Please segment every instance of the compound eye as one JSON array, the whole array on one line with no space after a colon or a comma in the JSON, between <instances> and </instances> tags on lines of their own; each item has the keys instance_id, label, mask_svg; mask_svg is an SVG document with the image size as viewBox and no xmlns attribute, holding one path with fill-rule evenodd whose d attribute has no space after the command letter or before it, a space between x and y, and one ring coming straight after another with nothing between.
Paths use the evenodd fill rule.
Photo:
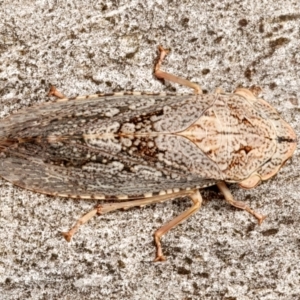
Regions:
<instances>
[{"instance_id":1,"label":"compound eye","mask_svg":"<svg viewBox=\"0 0 300 300\"><path fill-rule=\"evenodd\" d=\"M254 174L253 174L248 178L238 183L239 186L245 189L250 189L256 187L262 180L260 175L256 173Z\"/></svg>"}]
</instances>

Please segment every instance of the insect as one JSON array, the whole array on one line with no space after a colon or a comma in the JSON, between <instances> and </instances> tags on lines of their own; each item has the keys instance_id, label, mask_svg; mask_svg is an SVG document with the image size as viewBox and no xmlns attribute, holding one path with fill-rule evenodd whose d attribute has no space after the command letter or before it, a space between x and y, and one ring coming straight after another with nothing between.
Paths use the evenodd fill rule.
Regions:
<instances>
[{"instance_id":1,"label":"insect","mask_svg":"<svg viewBox=\"0 0 300 300\"><path fill-rule=\"evenodd\" d=\"M50 195L80 199L111 200L119 200L112 203L102 203L80 218L74 226L63 235L69 241L80 226L96 215L119 209L145 205L182 197L189 197L192 201L191 207L155 232L154 237L157 250L155 261L165 261L160 238L172 228L195 213L201 206L202 199L199 189L216 184L228 203L250 213L261 223L265 217L252 209L242 202L235 200L227 187L225 182L236 183L241 187L248 189L252 188L275 175L287 159L291 157L296 147L296 136L289 124L282 120L274 108L259 97L256 89L239 88L233 94L226 93L219 89L213 94L202 94L201 88L196 84L162 71L161 65L168 51L160 47L160 54L155 69L155 75L159 78L167 80L193 88L196 93L188 95L136 93L132 92L92 95L67 99L54 88L51 93L61 98L53 102L27 108L7 117L0 122L0 176L16 185L33 191Z\"/></svg>"}]
</instances>

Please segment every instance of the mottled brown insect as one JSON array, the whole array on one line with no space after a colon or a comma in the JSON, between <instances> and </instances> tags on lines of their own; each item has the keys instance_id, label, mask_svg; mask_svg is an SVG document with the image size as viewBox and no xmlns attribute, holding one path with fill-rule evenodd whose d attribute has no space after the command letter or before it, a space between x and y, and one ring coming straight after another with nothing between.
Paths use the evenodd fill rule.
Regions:
<instances>
[{"instance_id":1,"label":"mottled brown insect","mask_svg":"<svg viewBox=\"0 0 300 300\"><path fill-rule=\"evenodd\" d=\"M250 209L245 203L234 200L225 182L233 182L244 188L251 188L275 175L287 159L291 157L296 147L296 136L292 128L281 118L273 107L257 96L257 91L240 88L231 94L218 90L213 94L203 95L200 87L188 81L161 71L160 67L167 51L160 47L160 56L155 68L155 76L190 87L195 90L195 95L182 95L131 93L100 94L67 99L53 88L51 93L63 99L24 109L0 121L0 176L18 186L49 195L82 199L123 200L116 203L101 204L82 217L69 232L63 234L68 241L81 225L97 214L103 214L113 210L149 204L186 196L191 197L193 206L156 231L154 235L157 248L156 261L164 260L160 240L165 233L197 211L200 207L202 200L199 189L216 184L231 205L249 212L261 223L266 217Z\"/></svg>"}]
</instances>

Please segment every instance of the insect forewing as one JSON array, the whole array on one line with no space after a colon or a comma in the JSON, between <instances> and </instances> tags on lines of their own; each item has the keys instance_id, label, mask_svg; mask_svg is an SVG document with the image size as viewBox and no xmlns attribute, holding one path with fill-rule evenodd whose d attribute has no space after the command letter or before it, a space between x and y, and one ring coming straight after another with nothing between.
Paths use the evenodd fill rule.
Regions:
<instances>
[{"instance_id":1,"label":"insect forewing","mask_svg":"<svg viewBox=\"0 0 300 300\"><path fill-rule=\"evenodd\" d=\"M186 138L177 134L195 122L214 101L214 96L206 97L202 95L166 96L153 95L145 96L124 96L116 96L68 100L49 103L28 108L6 118L0 124L0 145L2 150L0 162L0 175L11 182L25 188L43 193L63 196L101 199L119 197L134 199L155 194L171 193L179 190L212 185L216 181L210 174L218 175L218 169L197 146Z\"/></svg>"}]
</instances>

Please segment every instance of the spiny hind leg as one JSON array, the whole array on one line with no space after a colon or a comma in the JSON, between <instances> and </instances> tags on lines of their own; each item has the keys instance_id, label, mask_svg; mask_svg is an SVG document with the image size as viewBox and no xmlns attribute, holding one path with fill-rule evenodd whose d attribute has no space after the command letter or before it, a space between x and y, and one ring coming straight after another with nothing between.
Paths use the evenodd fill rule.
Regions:
<instances>
[{"instance_id":1,"label":"spiny hind leg","mask_svg":"<svg viewBox=\"0 0 300 300\"><path fill-rule=\"evenodd\" d=\"M219 189L222 193L224 196L226 201L233 206L246 211L254 216L258 221L259 225L261 224L266 217L265 215L261 215L261 214L253 210L247 205L243 202L234 200L234 198L230 191L226 185L225 182L218 182L217 185Z\"/></svg>"},{"instance_id":2,"label":"spiny hind leg","mask_svg":"<svg viewBox=\"0 0 300 300\"><path fill-rule=\"evenodd\" d=\"M150 204L161 202L174 199L179 197L183 197L187 196L191 198L193 202L193 206L189 209L156 231L154 235L157 251L157 255L155 261L161 261L166 260L162 252L161 242L160 241L161 237L178 224L186 219L200 208L202 200L201 196L198 190L194 191L183 191L171 194L161 195L156 196L137 200L127 201L123 201L115 203L107 203L99 205L89 212L81 217L69 231L62 233L66 240L70 241L73 236L78 230L80 226L84 224L92 218L97 214L101 215L115 210L122 209L128 209L135 206L144 206Z\"/></svg>"},{"instance_id":3,"label":"spiny hind leg","mask_svg":"<svg viewBox=\"0 0 300 300\"><path fill-rule=\"evenodd\" d=\"M158 47L160 54L158 61L155 66L155 72L154 72L156 77L166 80L194 89L196 95L197 94L202 94L202 90L200 86L199 85L185 79L181 78L169 73L165 72L160 69L163 61L165 57L170 51L170 50L165 49L161 46Z\"/></svg>"}]
</instances>

